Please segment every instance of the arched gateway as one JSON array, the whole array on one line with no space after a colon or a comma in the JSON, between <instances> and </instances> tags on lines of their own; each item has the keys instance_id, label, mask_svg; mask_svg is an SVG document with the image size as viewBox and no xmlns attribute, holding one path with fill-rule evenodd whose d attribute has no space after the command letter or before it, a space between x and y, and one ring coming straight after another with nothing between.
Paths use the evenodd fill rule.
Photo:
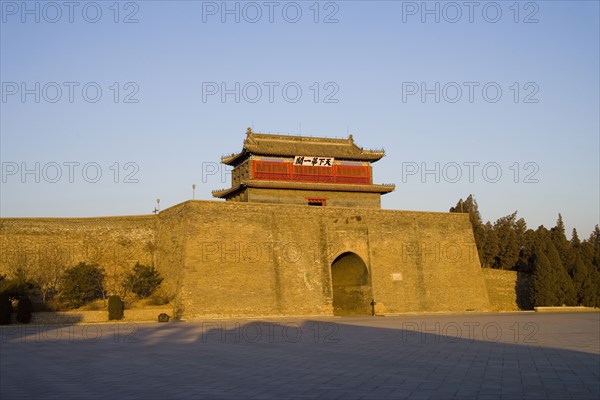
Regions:
<instances>
[{"instance_id":1,"label":"arched gateway","mask_svg":"<svg viewBox=\"0 0 600 400\"><path fill-rule=\"evenodd\" d=\"M331 267L333 296L333 309L334 315L370 315L372 312L371 304L372 298L372 292L371 281L369 271L363 260L356 254L351 252L347 252L338 256L334 261Z\"/></svg>"}]
</instances>

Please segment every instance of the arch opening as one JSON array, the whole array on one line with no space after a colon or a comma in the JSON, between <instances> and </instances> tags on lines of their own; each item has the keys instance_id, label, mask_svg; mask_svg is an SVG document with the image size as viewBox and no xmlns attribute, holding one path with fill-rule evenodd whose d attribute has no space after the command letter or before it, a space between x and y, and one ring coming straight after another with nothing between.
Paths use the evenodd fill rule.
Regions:
<instances>
[{"instance_id":1,"label":"arch opening","mask_svg":"<svg viewBox=\"0 0 600 400\"><path fill-rule=\"evenodd\" d=\"M333 299L333 309L334 315L372 315L372 310L371 302L372 300L372 294L371 281L369 271L365 263L357 254L350 252L346 252L337 257L332 263L331 268Z\"/></svg>"}]
</instances>

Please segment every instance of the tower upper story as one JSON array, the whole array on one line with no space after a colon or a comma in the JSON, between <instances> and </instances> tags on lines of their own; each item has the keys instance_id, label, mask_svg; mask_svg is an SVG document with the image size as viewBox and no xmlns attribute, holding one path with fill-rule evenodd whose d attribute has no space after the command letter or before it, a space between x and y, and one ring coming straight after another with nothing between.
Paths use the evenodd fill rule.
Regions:
<instances>
[{"instance_id":1,"label":"tower upper story","mask_svg":"<svg viewBox=\"0 0 600 400\"><path fill-rule=\"evenodd\" d=\"M395 186L391 184L373 184L372 164L382 158L386 153L382 150L366 150L356 145L351 134L347 139L254 133L249 127L241 152L222 157L221 162L232 167L232 188L213 191L213 196L229 201L300 204L320 206L336 206L380 208L380 196L394 190Z\"/></svg>"}]
</instances>

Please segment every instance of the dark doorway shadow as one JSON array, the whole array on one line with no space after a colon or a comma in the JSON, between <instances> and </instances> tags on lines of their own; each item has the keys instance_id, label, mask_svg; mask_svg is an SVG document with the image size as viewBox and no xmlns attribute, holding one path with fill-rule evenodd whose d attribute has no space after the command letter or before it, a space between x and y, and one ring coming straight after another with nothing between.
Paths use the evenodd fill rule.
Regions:
<instances>
[{"instance_id":1,"label":"dark doorway shadow","mask_svg":"<svg viewBox=\"0 0 600 400\"><path fill-rule=\"evenodd\" d=\"M372 297L372 292L371 281L369 271L365 263L357 254L351 252L347 252L338 256L334 261L331 267L333 296L333 309L334 315L371 315L372 311L371 305Z\"/></svg>"}]
</instances>

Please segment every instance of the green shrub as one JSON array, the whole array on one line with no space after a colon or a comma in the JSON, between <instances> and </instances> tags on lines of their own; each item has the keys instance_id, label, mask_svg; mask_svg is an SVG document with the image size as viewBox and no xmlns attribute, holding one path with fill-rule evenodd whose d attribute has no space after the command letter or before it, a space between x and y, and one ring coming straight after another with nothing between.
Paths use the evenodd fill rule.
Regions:
<instances>
[{"instance_id":1,"label":"green shrub","mask_svg":"<svg viewBox=\"0 0 600 400\"><path fill-rule=\"evenodd\" d=\"M0 325L5 325L10 324L11 320L12 306L8 293L0 292Z\"/></svg>"},{"instance_id":2,"label":"green shrub","mask_svg":"<svg viewBox=\"0 0 600 400\"><path fill-rule=\"evenodd\" d=\"M62 284L60 294L61 301L67 306L73 308L79 307L86 303L100 298L104 298L104 289L103 291L104 275L103 271L98 265L92 264L88 264L80 262L77 266L72 267L66 270L62 280Z\"/></svg>"},{"instance_id":3,"label":"green shrub","mask_svg":"<svg viewBox=\"0 0 600 400\"><path fill-rule=\"evenodd\" d=\"M145 298L151 295L159 286L163 280L158 271L153 267L143 265L138 262L130 273L126 277L123 283L123 285L127 290L132 292L141 298Z\"/></svg>"},{"instance_id":4,"label":"green shrub","mask_svg":"<svg viewBox=\"0 0 600 400\"><path fill-rule=\"evenodd\" d=\"M17 305L16 316L17 321L23 323L30 323L32 316L32 302L28 296L24 296L20 298Z\"/></svg>"},{"instance_id":5,"label":"green shrub","mask_svg":"<svg viewBox=\"0 0 600 400\"><path fill-rule=\"evenodd\" d=\"M9 279L5 276L0 276L0 292L6 293L11 299L20 298L26 296L35 296L39 291L39 286L27 279L25 272L21 269L19 269L13 278Z\"/></svg>"},{"instance_id":6,"label":"green shrub","mask_svg":"<svg viewBox=\"0 0 600 400\"><path fill-rule=\"evenodd\" d=\"M109 296L108 301L108 306L109 320L119 320L123 319L124 313L123 307L123 303L119 296L113 295L114 296Z\"/></svg>"}]
</instances>

